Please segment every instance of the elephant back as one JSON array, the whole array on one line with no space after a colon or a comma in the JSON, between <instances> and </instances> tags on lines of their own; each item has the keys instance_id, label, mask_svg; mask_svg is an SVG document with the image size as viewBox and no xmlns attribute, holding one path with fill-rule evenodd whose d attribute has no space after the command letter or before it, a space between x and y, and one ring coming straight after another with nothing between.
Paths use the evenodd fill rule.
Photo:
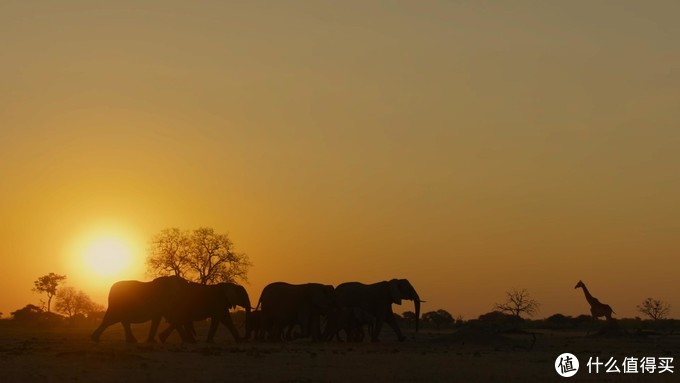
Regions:
<instances>
[{"instance_id":1,"label":"elephant back","mask_svg":"<svg viewBox=\"0 0 680 383\"><path fill-rule=\"evenodd\" d=\"M133 322L142 322L161 315L170 310L178 293L185 285L186 281L178 277L162 277L149 282L143 282L134 280L120 281L113 284L110 290L108 299L109 305L107 310L113 318L121 318Z\"/></svg>"},{"instance_id":2,"label":"elephant back","mask_svg":"<svg viewBox=\"0 0 680 383\"><path fill-rule=\"evenodd\" d=\"M319 283L295 284L291 284L284 282L275 282L266 286L262 292L259 301L264 312L272 310L294 312L298 310L312 306L318 307L324 311L328 311L330 307L335 305L335 291L331 285L324 285Z\"/></svg>"},{"instance_id":3,"label":"elephant back","mask_svg":"<svg viewBox=\"0 0 680 383\"><path fill-rule=\"evenodd\" d=\"M371 307L375 304L382 301L388 301L387 297L389 296L389 287L387 282L381 282L369 285L358 282L348 282L340 284L336 287L335 291L337 302L340 307Z\"/></svg>"}]
</instances>

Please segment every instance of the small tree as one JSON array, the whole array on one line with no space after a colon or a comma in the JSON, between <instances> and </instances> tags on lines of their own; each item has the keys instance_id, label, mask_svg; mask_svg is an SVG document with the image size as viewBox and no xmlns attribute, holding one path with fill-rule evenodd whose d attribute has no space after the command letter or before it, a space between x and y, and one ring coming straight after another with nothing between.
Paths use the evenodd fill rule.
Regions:
<instances>
[{"instance_id":1,"label":"small tree","mask_svg":"<svg viewBox=\"0 0 680 383\"><path fill-rule=\"evenodd\" d=\"M416 316L414 312L412 311L406 311L402 313L402 319L401 323L404 327L405 326L411 327L415 325Z\"/></svg>"},{"instance_id":2,"label":"small tree","mask_svg":"<svg viewBox=\"0 0 680 383\"><path fill-rule=\"evenodd\" d=\"M66 276L53 273L48 274L40 277L34 282L34 286L33 291L39 293L45 293L48 299L47 302L47 312L51 312L51 301L53 297L57 292L59 284L66 280Z\"/></svg>"},{"instance_id":3,"label":"small tree","mask_svg":"<svg viewBox=\"0 0 680 383\"><path fill-rule=\"evenodd\" d=\"M60 289L56 297L56 310L67 315L70 318L78 314L88 314L94 311L98 311L101 306L94 303L88 295L82 291L78 291L74 288L69 286Z\"/></svg>"},{"instance_id":4,"label":"small tree","mask_svg":"<svg viewBox=\"0 0 680 383\"><path fill-rule=\"evenodd\" d=\"M223 282L229 282L246 281L248 269L251 265L248 256L243 253L237 253L227 234L216 233L212 228L203 227L189 232L183 232L176 228L167 229L162 231L153 238L148 249L147 266L147 273L152 276L176 275L203 284Z\"/></svg>"},{"instance_id":5,"label":"small tree","mask_svg":"<svg viewBox=\"0 0 680 383\"><path fill-rule=\"evenodd\" d=\"M529 292L525 289L517 290L519 289L513 289L510 291L506 292L507 301L503 303L496 303L493 308L502 312L510 314L516 317L520 317L522 313L531 316L535 315L539 310L540 304L537 300L531 299Z\"/></svg>"},{"instance_id":6,"label":"small tree","mask_svg":"<svg viewBox=\"0 0 680 383\"><path fill-rule=\"evenodd\" d=\"M24 307L15 311L11 312L10 314L14 320L19 321L29 321L36 320L40 318L44 311L39 307L33 304L29 304Z\"/></svg>"},{"instance_id":7,"label":"small tree","mask_svg":"<svg viewBox=\"0 0 680 383\"><path fill-rule=\"evenodd\" d=\"M436 311L432 311L425 313L422 317L424 321L432 322L435 325L436 329L440 329L441 326L446 326L454 323L454 318L450 313L442 309Z\"/></svg>"},{"instance_id":8,"label":"small tree","mask_svg":"<svg viewBox=\"0 0 680 383\"><path fill-rule=\"evenodd\" d=\"M411 322L415 322L416 318L415 312L411 311L405 311L404 313L403 311L402 317L406 320Z\"/></svg>"},{"instance_id":9,"label":"small tree","mask_svg":"<svg viewBox=\"0 0 680 383\"><path fill-rule=\"evenodd\" d=\"M666 318L670 312L671 305L666 302L652 298L648 298L643 301L641 305L637 305L638 310L642 313L648 316L653 320L661 320Z\"/></svg>"}]
</instances>

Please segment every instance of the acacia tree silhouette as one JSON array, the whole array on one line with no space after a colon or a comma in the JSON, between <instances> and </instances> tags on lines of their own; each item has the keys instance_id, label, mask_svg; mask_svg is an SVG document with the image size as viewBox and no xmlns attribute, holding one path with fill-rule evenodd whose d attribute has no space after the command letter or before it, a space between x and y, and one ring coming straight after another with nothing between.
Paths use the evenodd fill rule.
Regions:
<instances>
[{"instance_id":1,"label":"acacia tree silhouette","mask_svg":"<svg viewBox=\"0 0 680 383\"><path fill-rule=\"evenodd\" d=\"M654 321L661 320L666 318L670 312L671 305L666 302L661 300L650 298L648 298L639 305L637 305L638 311L648 316Z\"/></svg>"},{"instance_id":2,"label":"acacia tree silhouette","mask_svg":"<svg viewBox=\"0 0 680 383\"><path fill-rule=\"evenodd\" d=\"M527 289L513 289L505 293L506 295L507 301L503 303L497 303L494 305L494 309L510 314L516 317L520 317L522 313L532 317L534 315L539 311L540 303L530 297L530 295Z\"/></svg>"},{"instance_id":3,"label":"acacia tree silhouette","mask_svg":"<svg viewBox=\"0 0 680 383\"><path fill-rule=\"evenodd\" d=\"M44 293L48 296L47 307L47 312L51 312L51 301L53 297L57 292L59 284L66 280L67 276L53 273L48 274L40 277L34 282L34 286L33 291L39 293Z\"/></svg>"},{"instance_id":4,"label":"acacia tree silhouette","mask_svg":"<svg viewBox=\"0 0 680 383\"><path fill-rule=\"evenodd\" d=\"M154 276L176 275L203 284L225 282L247 281L247 273L251 264L246 254L236 252L233 244L227 234L221 234L208 227L203 227L190 231L182 231L177 228L170 228L163 230L152 238L148 249L147 264L147 274Z\"/></svg>"}]
</instances>

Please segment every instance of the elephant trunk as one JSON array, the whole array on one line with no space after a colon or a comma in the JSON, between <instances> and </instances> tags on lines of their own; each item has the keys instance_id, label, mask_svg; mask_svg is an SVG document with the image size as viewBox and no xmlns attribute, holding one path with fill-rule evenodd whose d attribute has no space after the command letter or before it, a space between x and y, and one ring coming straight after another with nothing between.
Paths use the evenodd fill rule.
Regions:
<instances>
[{"instance_id":1,"label":"elephant trunk","mask_svg":"<svg viewBox=\"0 0 680 383\"><path fill-rule=\"evenodd\" d=\"M252 329L250 325L250 320L251 308L249 303L245 308L245 315L244 319L245 329L245 339L250 339Z\"/></svg>"},{"instance_id":2,"label":"elephant trunk","mask_svg":"<svg viewBox=\"0 0 680 383\"><path fill-rule=\"evenodd\" d=\"M420 306L421 302L417 294L416 295L414 300L415 312L416 319L415 322L415 326L416 332L418 332L419 326L420 310Z\"/></svg>"}]
</instances>

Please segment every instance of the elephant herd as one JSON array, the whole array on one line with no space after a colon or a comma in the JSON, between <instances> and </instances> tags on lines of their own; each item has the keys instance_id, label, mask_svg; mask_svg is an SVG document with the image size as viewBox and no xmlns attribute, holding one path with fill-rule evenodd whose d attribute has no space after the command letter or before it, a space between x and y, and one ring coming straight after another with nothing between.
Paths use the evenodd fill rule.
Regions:
<instances>
[{"instance_id":1,"label":"elephant herd","mask_svg":"<svg viewBox=\"0 0 680 383\"><path fill-rule=\"evenodd\" d=\"M120 322L125 330L126 341L132 343L137 342L131 330L130 324L151 321L147 342L154 342L157 336L163 343L173 331L177 331L183 342L196 342L193 321L210 319L207 341L212 342L220 323L226 326L237 342L253 338L257 340L279 341L300 338L310 338L315 341L332 340L362 341L366 337L365 327L372 341L377 341L382 326L385 322L393 329L400 341L405 339L395 319L391 304L401 304L402 300L413 300L415 307L417 332L421 299L407 279L396 279L370 284L355 282L342 283L336 287L317 283L293 284L282 282L271 283L263 289L257 307L253 310L245 287L231 283L204 285L188 281L178 276L164 276L149 282L131 281L121 281L114 284L109 291L109 305L101 324L90 337L97 343L106 327ZM245 308L245 335L241 337L232 320L228 310L237 306ZM160 323L163 317L168 325L161 333L157 334Z\"/></svg>"}]
</instances>

